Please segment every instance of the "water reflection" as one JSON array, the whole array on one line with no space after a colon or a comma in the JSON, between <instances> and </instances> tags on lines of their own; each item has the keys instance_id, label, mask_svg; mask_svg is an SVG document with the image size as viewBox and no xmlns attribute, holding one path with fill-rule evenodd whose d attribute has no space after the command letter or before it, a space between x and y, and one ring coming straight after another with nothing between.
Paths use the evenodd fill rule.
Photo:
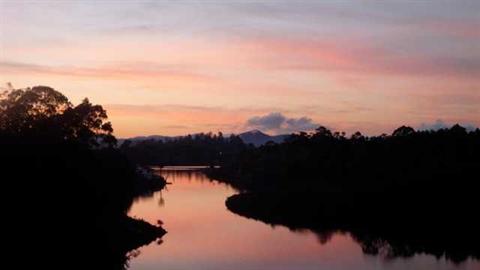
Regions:
<instances>
[{"instance_id":1,"label":"water reflection","mask_svg":"<svg viewBox=\"0 0 480 270\"><path fill-rule=\"evenodd\" d=\"M275 192L277 193L245 193L237 194L228 198L226 204L229 210L242 216L270 224L281 225L288 227L293 231L309 229L317 235L321 243L326 243L337 233L348 233L361 247L365 254L379 256L388 260L398 257L409 258L419 254L429 254L438 259L443 258L458 264L469 259L480 260L480 251L477 227L462 223L457 220L452 221L443 219L443 224L439 224L437 219L427 221L407 219L408 215L393 215L377 216L363 212L354 215L355 219L350 218L343 208L334 208L334 203L312 205L311 198L319 198L323 196L324 202L333 201L336 194L296 193ZM331 218L323 213L335 213Z\"/></svg>"},{"instance_id":2,"label":"water reflection","mask_svg":"<svg viewBox=\"0 0 480 270\"><path fill-rule=\"evenodd\" d=\"M202 173L198 170L194 170L190 169L186 170L174 169L161 169L163 170L159 170L159 171L162 175L168 181L166 182L171 182L179 179L184 180L193 181L191 180L203 182L206 181L210 181L210 180L206 175Z\"/></svg>"},{"instance_id":3,"label":"water reflection","mask_svg":"<svg viewBox=\"0 0 480 270\"><path fill-rule=\"evenodd\" d=\"M469 259L458 265L443 258L437 259L433 256L422 254L413 254L410 258L370 255L369 246L358 245L359 240L346 231L330 230L314 233L308 230L297 229L293 230L277 225L272 225L239 216L227 210L225 206L225 199L237 192L227 185L210 181L203 173L194 170L182 171L176 169L160 171L172 184L165 190L155 193L152 197L136 200L130 211L130 215L142 218L149 222L154 223L161 219L169 233L163 237L161 245L154 243L139 249L139 253L130 260L130 269L245 269L249 270L260 269L384 269L392 270L409 269L447 269L451 270L464 269L480 269L480 262ZM382 255L384 249L380 249L378 255Z\"/></svg>"}]
</instances>

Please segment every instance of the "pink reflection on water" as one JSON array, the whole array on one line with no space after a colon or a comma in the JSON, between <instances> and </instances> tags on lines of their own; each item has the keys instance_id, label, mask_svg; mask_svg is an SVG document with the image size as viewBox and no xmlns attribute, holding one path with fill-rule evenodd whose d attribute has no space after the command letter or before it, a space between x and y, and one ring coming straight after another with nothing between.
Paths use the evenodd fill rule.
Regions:
<instances>
[{"instance_id":1,"label":"pink reflection on water","mask_svg":"<svg viewBox=\"0 0 480 270\"><path fill-rule=\"evenodd\" d=\"M135 202L130 211L130 215L141 218L155 224L161 218L164 228L169 232L163 237L161 245L154 243L139 249L140 255L130 261L130 269L230 269L341 269L480 269L478 262L469 261L458 267L442 260L438 261L431 256L416 256L408 260L397 260L385 261L378 257L366 256L348 234L335 234L326 244L321 244L317 236L309 231L293 232L282 226L272 226L235 215L226 209L225 199L237 192L227 185L210 181L202 173L194 171L183 172L177 171L162 172L172 184L165 190L155 193L153 197L141 199Z\"/></svg>"}]
</instances>

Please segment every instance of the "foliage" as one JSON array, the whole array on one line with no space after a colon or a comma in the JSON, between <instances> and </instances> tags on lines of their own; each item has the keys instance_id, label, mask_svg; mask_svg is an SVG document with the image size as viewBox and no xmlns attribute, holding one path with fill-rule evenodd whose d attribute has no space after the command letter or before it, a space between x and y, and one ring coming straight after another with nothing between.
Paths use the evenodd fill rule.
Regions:
<instances>
[{"instance_id":1,"label":"foliage","mask_svg":"<svg viewBox=\"0 0 480 270\"><path fill-rule=\"evenodd\" d=\"M138 179L136 172L136 166L115 148L116 140L112 134L113 130L103 106L91 104L87 99L74 107L63 94L49 87L39 86L32 88L12 90L4 93L0 98L0 169L2 173L2 198L7 206L4 215L10 221L6 223L6 230L14 236L8 246L14 249L29 249L29 260L18 264L18 268L28 268L23 264L46 262L51 269L64 269L66 264L75 269L111 269L122 269L126 261L126 252L153 240L165 232L147 223L130 220L126 214L132 202ZM53 250L44 248L47 243L53 246ZM14 202L14 207L10 207L11 202Z\"/></svg>"},{"instance_id":2,"label":"foliage","mask_svg":"<svg viewBox=\"0 0 480 270\"><path fill-rule=\"evenodd\" d=\"M133 142L129 140L125 141L120 147L121 151L125 153L128 157L136 162L143 164L166 165L217 165L222 161L235 159L242 151L248 148L238 136L234 136L224 137L222 133L215 134L209 133L199 133L201 134L191 135L165 140L149 140L137 142Z\"/></svg>"},{"instance_id":3,"label":"foliage","mask_svg":"<svg viewBox=\"0 0 480 270\"><path fill-rule=\"evenodd\" d=\"M320 126L314 133L294 133L284 144L270 144L248 150L234 160L222 164L220 169L209 172L213 177L236 186L243 192L227 199L226 205L232 212L272 224L281 224L293 229L312 229L322 239L336 231L347 232L361 245L366 254L378 254L384 252L390 257L404 256L408 257L420 253L432 254L439 258L444 257L455 262L461 262L471 258L480 258L480 251L478 247L480 221L472 214L478 211L477 200L479 183L478 170L480 166L480 129L468 132L462 126L456 125L450 128L434 131L416 131L410 127L402 126L389 135L367 137L358 132L347 138L344 133L337 133Z\"/></svg>"},{"instance_id":4,"label":"foliage","mask_svg":"<svg viewBox=\"0 0 480 270\"><path fill-rule=\"evenodd\" d=\"M52 88L44 86L37 86L32 88L11 90L3 93L0 100L0 132L6 134L36 137L42 137L49 140L57 140L81 142L90 146L115 146L116 140L112 134L113 130L111 123L106 121L108 116L102 106L91 104L88 99L84 99L79 105L73 106L65 96Z\"/></svg>"},{"instance_id":5,"label":"foliage","mask_svg":"<svg viewBox=\"0 0 480 270\"><path fill-rule=\"evenodd\" d=\"M277 187L281 188L285 187L294 188L353 191L422 190L468 190L478 184L478 179L473 177L480 166L480 130L468 132L462 126L456 125L451 128L434 131L416 131L409 127L400 127L390 136L385 135L370 137L365 137L358 132L347 138L343 133L334 133L321 126L315 133L300 133L291 135L284 144L271 144L249 149L232 162L220 164L228 169L227 173L231 179L238 179L238 184L254 189Z\"/></svg>"}]
</instances>

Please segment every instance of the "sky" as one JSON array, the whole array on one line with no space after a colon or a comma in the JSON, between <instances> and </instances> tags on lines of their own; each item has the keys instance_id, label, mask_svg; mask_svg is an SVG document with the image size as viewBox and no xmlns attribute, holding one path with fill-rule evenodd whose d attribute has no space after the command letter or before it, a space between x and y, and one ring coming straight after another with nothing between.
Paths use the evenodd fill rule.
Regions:
<instances>
[{"instance_id":1,"label":"sky","mask_svg":"<svg viewBox=\"0 0 480 270\"><path fill-rule=\"evenodd\" d=\"M229 133L257 129L273 134L309 130L321 125L337 131L354 132L358 130L367 135L390 133L398 126L409 125L415 128L426 128L457 123L480 127L480 1L407 0L403 1L280 1L119 1L40 1L0 0L0 85L10 82L16 89L46 84L62 92L75 104L85 97L105 107L118 137L145 135L180 135L207 131Z\"/></svg>"}]
</instances>

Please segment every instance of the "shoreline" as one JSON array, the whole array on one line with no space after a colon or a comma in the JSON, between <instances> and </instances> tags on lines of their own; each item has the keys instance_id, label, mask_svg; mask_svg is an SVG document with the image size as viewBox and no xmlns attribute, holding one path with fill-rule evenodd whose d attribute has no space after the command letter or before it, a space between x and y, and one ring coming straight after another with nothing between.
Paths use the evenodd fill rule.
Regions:
<instances>
[{"instance_id":1,"label":"shoreline","mask_svg":"<svg viewBox=\"0 0 480 270\"><path fill-rule=\"evenodd\" d=\"M456 264L471 259L480 260L480 250L478 246L478 222L472 220L468 223L459 221L447 216L437 213L438 209L427 214L425 209L409 210L402 209L403 205L392 202L401 196L397 194L385 194L380 198L375 198L362 203L357 193L357 199L343 200L352 194L342 195L334 192L328 193L320 193L260 192L245 192L228 197L225 203L227 209L235 214L272 225L282 225L293 231L307 229L318 235L320 239L328 239L335 233L349 233L356 242L361 246L364 253L372 255L386 255L386 257L410 257L420 253L432 255L439 259L443 257ZM466 213L472 213L466 208L460 211ZM440 205L439 209L446 209ZM390 196L392 200L387 201Z\"/></svg>"}]
</instances>

